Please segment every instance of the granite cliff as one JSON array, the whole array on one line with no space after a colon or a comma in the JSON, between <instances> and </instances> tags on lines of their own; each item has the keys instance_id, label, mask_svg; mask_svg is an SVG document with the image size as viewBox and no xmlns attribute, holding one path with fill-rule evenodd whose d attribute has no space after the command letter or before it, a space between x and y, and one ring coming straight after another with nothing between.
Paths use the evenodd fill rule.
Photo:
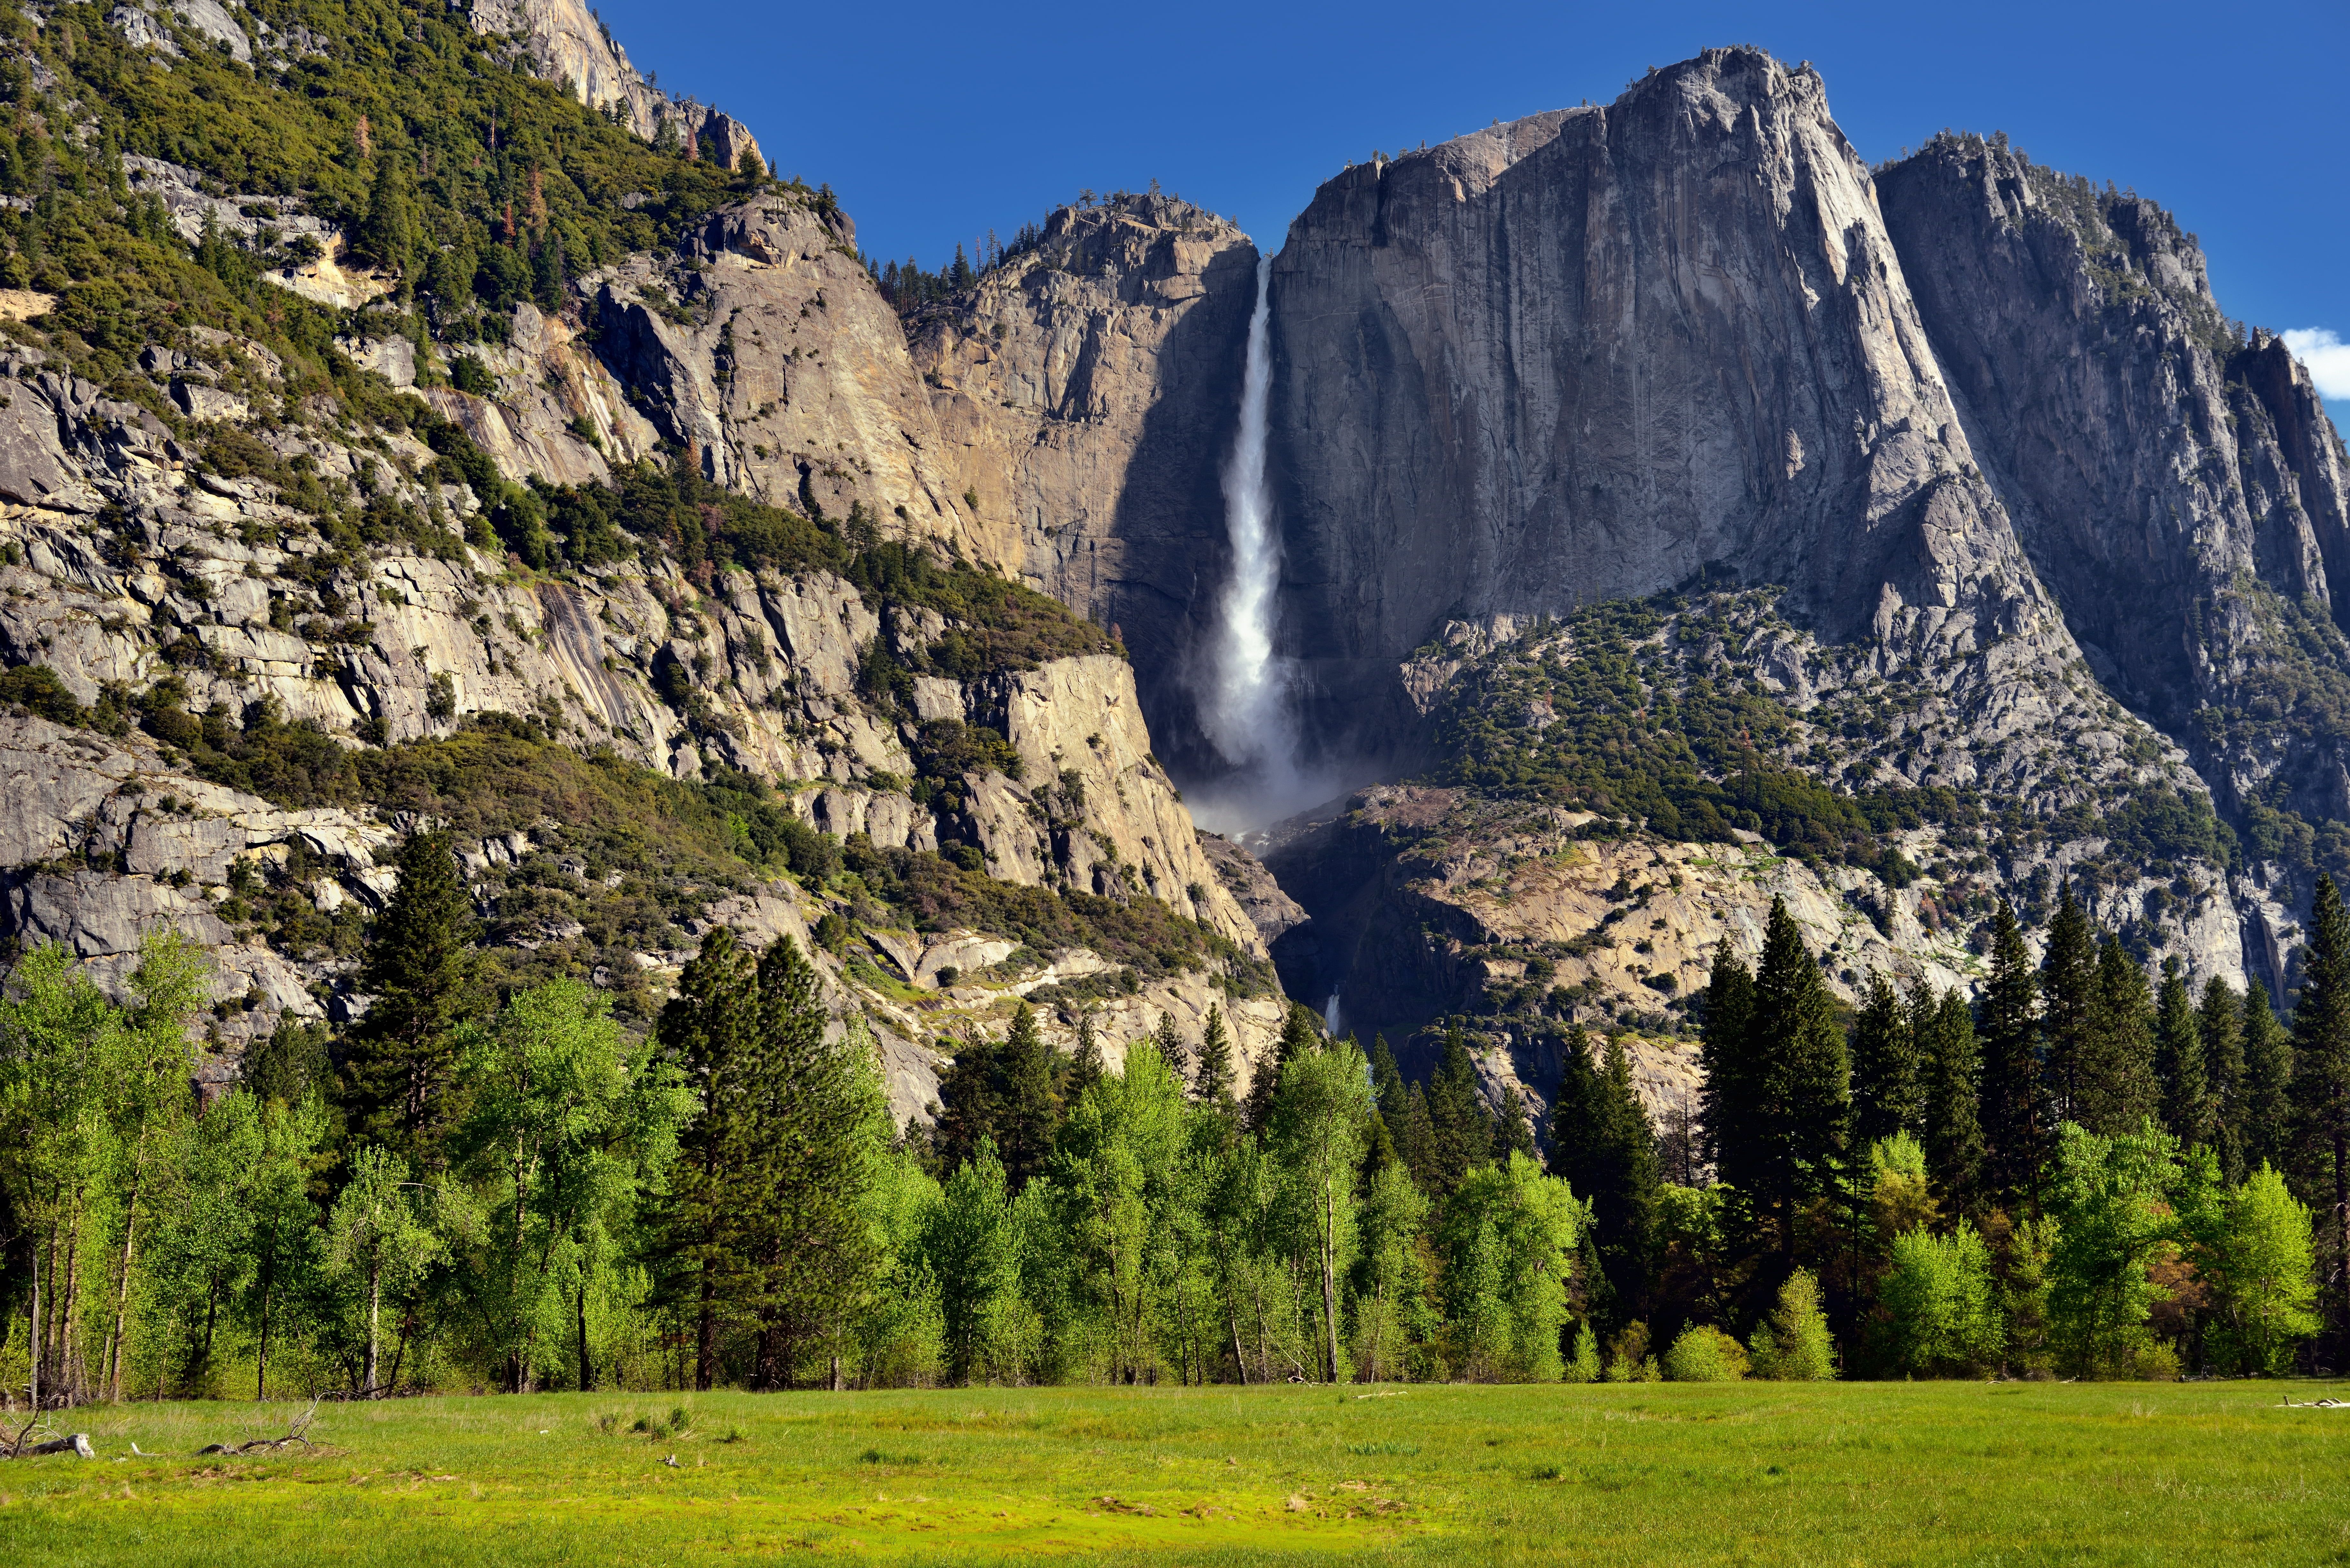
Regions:
<instances>
[{"instance_id":1,"label":"granite cliff","mask_svg":"<svg viewBox=\"0 0 2350 1568\"><path fill-rule=\"evenodd\" d=\"M513 109L400 130L452 236L424 246L350 165L376 155L366 119L335 127L316 188L182 138L120 158L122 221L305 316L299 338L255 310L214 327L109 317L55 261L7 257L0 408L0 751L30 805L5 857L6 936L67 941L109 973L158 921L193 929L223 955L215 1034L229 1052L280 1020L352 1013L349 951L388 885L377 852L435 814L455 823L489 942L519 971L592 974L641 1007L713 922L804 937L883 1034L899 1114L926 1104L945 1031L1001 1027L1015 996L1038 998L1057 1040L1092 1012L1112 1053L1165 1012L1189 1038L1222 1006L1249 1054L1279 1027L1268 954L1291 993L1409 1040L1453 1015L1478 1019L1491 1082L1542 1096L1572 1021L1631 1033L1652 1110L1686 1104L1689 1002L1711 942L1752 943L1771 896L1785 898L1846 997L1874 971L1970 985L2000 899L2036 916L2069 880L2142 961L2283 987L2314 873L2350 867L2350 654L2335 595L2350 566L2350 464L2305 376L2276 340L2220 313L2192 239L2151 202L2042 171L2002 142L1950 138L1873 171L1836 128L1818 74L1740 47L1649 73L1610 105L1555 111L1349 168L1323 186L1271 261L1270 470L1283 547L1279 628L1310 756L1368 787L1246 844L1199 835L1176 784L1215 782L1193 692L1231 565L1219 470L1233 442L1259 252L1231 223L1155 190L1064 206L951 297L898 309L829 192L776 180L739 121L659 91L574 0L482 0L399 41L452 87L506 72L578 152L555 180L513 151ZM579 811L460 799L446 782L494 753L509 769L602 769L687 849L632 871ZM207 4L116 12L120 44L162 71L211 69L192 36L285 81L344 47ZM785 855L779 821L835 847Z\"/></svg>"}]
</instances>

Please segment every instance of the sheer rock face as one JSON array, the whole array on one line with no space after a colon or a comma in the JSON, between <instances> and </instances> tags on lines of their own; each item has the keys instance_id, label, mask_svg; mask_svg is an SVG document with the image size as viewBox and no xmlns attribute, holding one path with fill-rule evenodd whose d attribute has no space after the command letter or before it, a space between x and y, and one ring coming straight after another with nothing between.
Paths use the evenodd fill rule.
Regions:
<instances>
[{"instance_id":1,"label":"sheer rock face","mask_svg":"<svg viewBox=\"0 0 2350 1568\"><path fill-rule=\"evenodd\" d=\"M1229 568L1220 472L1232 441L1258 254L1248 237L1224 220L1171 197L1121 194L1102 206L1055 210L1036 246L988 271L967 299L921 315L912 335L913 362L937 391L942 437L959 476L976 496L984 552L1099 624L1119 627L1144 675L1144 701L1173 756L1194 728L1183 685L1189 654L1210 621Z\"/></svg>"},{"instance_id":2,"label":"sheer rock face","mask_svg":"<svg viewBox=\"0 0 2350 1568\"><path fill-rule=\"evenodd\" d=\"M1452 617L1530 616L1597 599L1659 592L1707 568L1792 586L1794 607L1835 641L1863 637L1953 652L2023 634L2063 659L2066 639L1970 453L1878 215L1866 169L1830 119L1820 78L1750 49L1724 49L1650 76L1609 107L1554 111L1348 171L1323 186L1273 265L1276 358L1273 436L1286 547L1284 626L1337 729L1382 698L1378 722L1394 723L1396 662Z\"/></svg>"},{"instance_id":3,"label":"sheer rock face","mask_svg":"<svg viewBox=\"0 0 2350 1568\"><path fill-rule=\"evenodd\" d=\"M452 543L438 556L390 543L355 558L331 556L313 520L258 478L226 479L204 470L152 416L19 348L0 360L12 396L0 416L0 667L47 664L78 702L178 678L191 712L265 705L350 744L442 735L476 712L537 715L566 738L684 778L720 764L791 784L790 807L820 828L920 850L957 839L980 848L998 878L1102 893L1150 893L1260 956L1256 929L1208 863L1143 724L1130 666L1114 656L1074 657L971 682L925 679L912 715L877 707L857 691L858 664L877 636L907 652L947 629L935 613L882 615L830 573L721 572L700 579L637 561L534 581L493 555ZM281 1013L317 1014L307 986L338 981L339 967L295 964L234 935L211 912L234 861L283 857L296 836L334 869L310 887L323 911L347 897L372 900L364 855L392 838L389 817L287 811L185 776L155 745L0 716L0 765L23 807L0 831L0 939L65 941L114 977L134 960L140 934L161 920L217 949L224 997L256 996L224 1039L265 1033ZM432 486L326 434L263 431L281 459L305 458L320 484L354 486L461 530L479 503L463 485ZM920 805L907 792L918 722L940 717L995 726L1022 755L1024 780L977 774ZM195 354L151 354L151 374L189 389L276 389L280 371L259 347L222 337ZM499 452L516 463L562 435L539 404L488 402L524 436ZM406 436L385 441L393 462L421 469L431 454Z\"/></svg>"},{"instance_id":4,"label":"sheer rock face","mask_svg":"<svg viewBox=\"0 0 2350 1568\"><path fill-rule=\"evenodd\" d=\"M2277 780L2307 818L2343 817L2344 738L2325 726L2275 731L2239 723L2265 685L2314 659L2339 679L2346 662L2339 638L2296 639L2283 622L2305 600L2339 623L2350 572L2350 465L2306 374L2279 340L2256 331L2247 339L2218 309L2198 244L2154 203L2039 169L2004 145L1945 135L1877 178L1885 215L1944 373L1960 394L1973 447L2103 685L2184 743L2224 804L2241 810L2253 789Z\"/></svg>"},{"instance_id":5,"label":"sheer rock face","mask_svg":"<svg viewBox=\"0 0 2350 1568\"><path fill-rule=\"evenodd\" d=\"M856 257L854 230L845 218L782 193L717 213L673 254L638 255L581 282L598 329L597 353L657 434L692 452L706 477L775 504L841 517L861 504L885 530L950 543L1007 568L963 495L972 483L942 432L937 394L917 374L900 324Z\"/></svg>"}]
</instances>

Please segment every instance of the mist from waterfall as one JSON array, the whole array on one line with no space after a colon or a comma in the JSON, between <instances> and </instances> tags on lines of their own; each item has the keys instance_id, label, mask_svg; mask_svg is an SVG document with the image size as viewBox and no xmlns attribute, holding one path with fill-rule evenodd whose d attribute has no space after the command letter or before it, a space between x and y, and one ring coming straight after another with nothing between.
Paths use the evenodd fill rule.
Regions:
<instances>
[{"instance_id":1,"label":"mist from waterfall","mask_svg":"<svg viewBox=\"0 0 2350 1568\"><path fill-rule=\"evenodd\" d=\"M1247 340L1239 432L1222 473L1232 571L1222 597L1198 707L1202 731L1232 771L1228 776L1199 789L1193 815L1207 826L1226 831L1260 826L1319 800L1320 782L1307 776L1299 763L1297 722L1291 698L1289 663L1274 651L1282 553L1265 472L1270 379L1269 257L1259 258L1255 300Z\"/></svg>"}]
</instances>

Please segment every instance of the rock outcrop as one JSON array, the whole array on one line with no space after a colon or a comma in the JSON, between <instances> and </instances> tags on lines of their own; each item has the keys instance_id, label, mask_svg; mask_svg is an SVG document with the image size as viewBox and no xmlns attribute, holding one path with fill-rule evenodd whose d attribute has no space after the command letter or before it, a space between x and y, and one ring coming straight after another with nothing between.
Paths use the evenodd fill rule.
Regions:
<instances>
[{"instance_id":1,"label":"rock outcrop","mask_svg":"<svg viewBox=\"0 0 2350 1568\"><path fill-rule=\"evenodd\" d=\"M596 352L659 437L688 449L709 479L775 504L837 519L861 506L884 531L949 543L974 556L1010 567L964 496L972 485L946 448L934 404L942 400L915 371L902 326L858 261L848 220L795 195L780 193L717 213L671 254L636 256L581 282L598 334Z\"/></svg>"},{"instance_id":2,"label":"rock outcrop","mask_svg":"<svg viewBox=\"0 0 2350 1568\"><path fill-rule=\"evenodd\" d=\"M1598 599L1651 594L1708 571L1790 586L1798 609L1829 639L1914 642L1940 658L2015 636L2043 638L2053 659L2070 654L2052 610L1974 462L1876 208L1867 169L1830 119L1820 77L1752 49L1721 49L1649 76L1609 107L1555 111L1354 169L1323 185L1273 265L1275 363L1272 434L1284 544L1284 625L1320 697L1322 727L1344 732L1378 703L1364 750L1398 726L1394 667L1446 620L1555 613Z\"/></svg>"},{"instance_id":3,"label":"rock outcrop","mask_svg":"<svg viewBox=\"0 0 2350 1568\"><path fill-rule=\"evenodd\" d=\"M637 71L621 46L583 0L473 0L469 15L476 33L515 39L533 74L566 85L584 106L618 117L639 136L652 141L671 126L691 156L708 156L727 169L737 168L744 153L759 156L758 145L747 129L729 116L691 99L677 99L662 94Z\"/></svg>"},{"instance_id":4,"label":"rock outcrop","mask_svg":"<svg viewBox=\"0 0 2350 1568\"><path fill-rule=\"evenodd\" d=\"M2310 826L2349 819L2350 714L2313 697L2350 676L2341 588L2350 572L2350 462L2305 373L2277 337L2229 322L2211 296L2200 248L2154 202L2035 166L2003 141L1945 135L1877 176L1886 219L1939 363L1960 397L1972 448L2103 685L2186 747L2230 816L2249 826L2254 806L2291 812ZM2293 858L2280 843L2255 843L2256 859ZM2307 861L2272 867L2306 883Z\"/></svg>"},{"instance_id":5,"label":"rock outcrop","mask_svg":"<svg viewBox=\"0 0 2350 1568\"><path fill-rule=\"evenodd\" d=\"M1146 678L1143 700L1171 761L1190 760L1197 731L1185 684L1191 652L1207 630L1230 568L1219 471L1232 441L1258 253L1246 235L1223 219L1170 196L1118 194L1101 205L1056 209L1035 245L987 271L963 300L920 313L911 333L914 365L939 392L940 431L957 478L974 494L983 550L1098 624L1119 627Z\"/></svg>"},{"instance_id":6,"label":"rock outcrop","mask_svg":"<svg viewBox=\"0 0 2350 1568\"><path fill-rule=\"evenodd\" d=\"M1212 929L1243 971L1263 951L1255 926L1212 868L1150 742L1128 663L1110 653L1046 659L962 679L923 675L904 711L861 691L858 670L877 643L911 662L957 627L937 612L875 603L829 570L686 573L655 555L548 576L477 545L480 502L467 487L419 477L433 458L421 441L380 431L348 443L329 431L259 427L234 478L208 456L218 423L171 425L18 348L0 369L0 664L47 666L70 701L123 715L138 694L170 690L173 723L223 743L255 723L304 725L341 747L446 736L475 714L521 715L570 743L690 779L722 766L775 781L803 820L889 849L964 845L997 879L1098 895L1151 896ZM26 808L12 823L0 937L68 942L116 978L145 929L171 923L216 949L234 1015L218 1032L230 1046L348 991L347 962L277 953L218 917L237 862L282 864L300 839L304 897L325 914L385 892L371 857L404 826L380 812L291 812L190 776L187 759L135 735L120 742L20 715L0 748ZM542 475L548 452L572 452L583 483L649 434L600 366L525 306L491 364L504 384L495 400L434 393L471 430L510 421L514 440L484 441L510 467ZM1011 995L1116 967L1076 949L1028 957L934 1020L848 983L895 1032L891 1074L901 1116L920 1113L939 1028L1001 1028ZM262 347L216 333L140 359L155 395L223 422L278 392L283 370ZM1196 1022L1217 994L1214 974L1192 971L1118 988L1107 1012ZM949 719L997 731L1006 755L916 785L925 726ZM551 367L569 370L565 394L602 409L599 452L555 422L566 402L535 403ZM361 503L392 534L364 549L324 526L325 515ZM1251 1050L1279 1027L1278 1005L1226 1008ZM796 936L824 910L817 898L794 891L785 898ZM525 843L467 850L484 868L535 851ZM683 956L650 951L630 961L665 972Z\"/></svg>"}]
</instances>

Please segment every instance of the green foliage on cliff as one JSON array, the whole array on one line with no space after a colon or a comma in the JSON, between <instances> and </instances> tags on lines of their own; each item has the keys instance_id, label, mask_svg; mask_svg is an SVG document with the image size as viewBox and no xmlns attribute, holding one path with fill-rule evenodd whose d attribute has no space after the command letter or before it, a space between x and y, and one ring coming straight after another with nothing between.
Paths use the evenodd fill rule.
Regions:
<instances>
[{"instance_id":1,"label":"green foliage on cliff","mask_svg":"<svg viewBox=\"0 0 2350 1568\"><path fill-rule=\"evenodd\" d=\"M564 276L671 240L714 207L766 183L648 143L517 67L503 41L474 36L459 11L392 0L254 0L251 21L270 29L249 67L191 32L177 60L130 45L97 5L57 5L38 30L14 4L0 14L7 57L0 67L0 186L36 203L2 223L6 281L68 294L68 321L98 348L122 353L194 321L229 327L326 359L312 313L257 279L265 269L302 260L305 246L267 227L255 238L211 241L192 257L155 201L127 176L123 154L158 159L196 171L211 195L272 199L243 204L266 225L284 199L349 234L353 259L397 275L403 302L422 290L444 327L479 303L501 310L527 296L559 305Z\"/></svg>"},{"instance_id":2,"label":"green foliage on cliff","mask_svg":"<svg viewBox=\"0 0 2350 1568\"><path fill-rule=\"evenodd\" d=\"M933 611L949 624L939 637L921 645L892 635L877 655L868 655L865 696L886 704L909 705L913 674L935 674L967 680L1002 671L1029 670L1054 659L1116 651L1112 639L1055 599L959 556L943 561L923 545L886 538L858 506L845 520L806 515L736 494L705 479L681 458L667 465L643 462L618 470L611 487L534 485L530 497L515 504L535 509L527 519L508 525L532 532L550 528L558 536L536 545L543 561L556 555L580 566L616 561L648 546L674 559L705 589L713 588L724 569L771 571L792 576L821 570L847 581L878 613L894 607Z\"/></svg>"},{"instance_id":3,"label":"green foliage on cliff","mask_svg":"<svg viewBox=\"0 0 2350 1568\"><path fill-rule=\"evenodd\" d=\"M963 926L1016 939L1038 953L1083 946L1147 978L1219 969L1239 994L1278 994L1278 985L1268 964L1254 961L1213 930L1181 916L1155 897L1112 898L1076 889L1057 889L1005 883L941 854L877 846L861 833L847 840L844 862L856 881L847 890L881 907L859 909L870 924L892 915L932 933Z\"/></svg>"},{"instance_id":4,"label":"green foliage on cliff","mask_svg":"<svg viewBox=\"0 0 2350 1568\"><path fill-rule=\"evenodd\" d=\"M1478 663L1457 679L1438 720L1441 782L1630 820L1668 839L1727 842L1736 827L1757 833L1789 854L1883 867L1895 881L1905 875L1880 836L1930 822L1964 823L1978 816L1975 802L1959 792L1936 786L1842 794L1780 759L1805 736L1784 704L1734 671L1710 670L1703 656L1708 640L1730 629L1701 613L1673 624L1674 602L1653 600L1595 605L1531 636L1522 649Z\"/></svg>"}]
</instances>

